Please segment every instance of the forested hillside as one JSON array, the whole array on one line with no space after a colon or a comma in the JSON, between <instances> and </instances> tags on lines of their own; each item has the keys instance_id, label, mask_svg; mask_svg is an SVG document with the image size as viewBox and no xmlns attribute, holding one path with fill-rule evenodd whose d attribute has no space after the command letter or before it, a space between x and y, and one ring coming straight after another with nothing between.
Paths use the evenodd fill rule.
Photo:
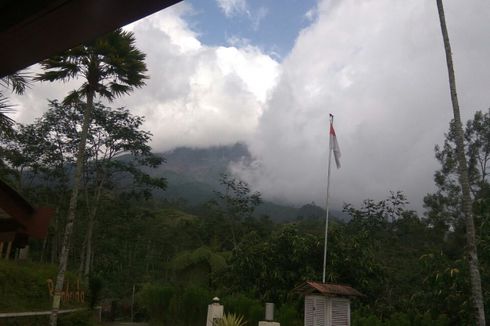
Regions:
<instances>
[{"instance_id":1,"label":"forested hillside","mask_svg":"<svg viewBox=\"0 0 490 326\"><path fill-rule=\"evenodd\" d=\"M195 325L204 318L210 298L219 295L227 311L239 313L253 324L263 316L263 302L276 302L278 319L282 325L302 325L302 299L290 291L303 280L317 280L321 278L324 223L322 210L314 205L307 205L295 211L295 217L281 222L273 221L269 216L255 214L262 203L261 194L251 190L247 184L231 176L216 174L215 190L203 204L188 205L184 202L152 196L151 188L173 184L169 177L164 184L157 171L147 167L141 173L135 160L97 161L93 158L88 161L75 236L69 261L70 271L103 283L102 297L127 305L135 288L137 301L135 318L159 320L169 325ZM344 213L351 217L348 221L334 220L329 227L327 281L351 285L365 295L353 303L353 324L358 325L372 325L383 320L386 325L463 325L471 324L471 310L469 300L468 271L464 253L464 227L452 196L457 196L454 166L451 162L452 140L450 132L444 145L436 148L436 156L441 163L441 169L434 174L438 192L426 196L427 215L422 217L407 209L407 202L402 192L393 192L381 201L366 200L361 207L345 206ZM56 263L59 257L60 233L63 227L70 176L65 161L47 166L52 157L37 156L31 162L28 155L22 155L27 168L22 170L3 167L4 178L20 189L36 204L49 204L59 209L45 241L31 241L31 260L43 263ZM489 147L481 143L482 136L488 133L489 114L480 112L467 124L467 136L471 140L468 155L473 158L472 177L476 199L474 209L478 221L480 256L483 282L490 279L488 249L488 180L479 168L489 160L484 158ZM211 176L201 172L206 166L205 160L195 159L201 166L188 163L179 170L169 153L169 170L182 173L197 171L195 175L189 173L189 178L210 182ZM16 142L28 154L28 144L19 143L24 132L29 132L31 137L41 130L35 125L23 127ZM121 172L125 178L131 171L132 179L124 189L113 187ZM198 151L212 161L213 153L226 153L225 148ZM97 182L97 172L110 176L102 186ZM88 253L87 234L92 227L92 244ZM194 150L182 149L179 155L194 155ZM96 218L90 219L95 202L97 206ZM50 112L65 113L70 111L58 111L54 102ZM221 156L223 169L230 158ZM231 153L244 148L238 145L231 148ZM124 317L127 311L120 309L118 317ZM11 155L17 147L10 146Z\"/></svg>"},{"instance_id":2,"label":"forested hillside","mask_svg":"<svg viewBox=\"0 0 490 326\"><path fill-rule=\"evenodd\" d=\"M192 207L199 206L215 198L215 191L223 191L223 185L219 182L222 175L231 173L229 168L231 164L250 161L252 158L245 144L239 143L233 145L205 148L188 148L182 147L159 154L166 162L155 169L146 169L147 174L157 177L163 177L169 182L166 190L155 190L153 195L157 198L172 202L177 205L182 205L186 207ZM304 204L299 207L285 203L276 203L264 199L254 212L254 216L268 215L274 221L282 222L294 220L298 217L325 217L325 211L314 203ZM334 219L349 219L349 215L337 210L331 210ZM120 160L130 160L130 156L123 156Z\"/></svg>"}]
</instances>

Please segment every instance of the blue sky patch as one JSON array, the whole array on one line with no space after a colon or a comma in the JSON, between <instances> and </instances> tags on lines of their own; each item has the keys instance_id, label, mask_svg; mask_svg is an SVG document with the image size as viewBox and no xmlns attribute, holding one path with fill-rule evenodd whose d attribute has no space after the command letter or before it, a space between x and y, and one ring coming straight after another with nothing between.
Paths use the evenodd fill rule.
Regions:
<instances>
[{"instance_id":1,"label":"blue sky patch","mask_svg":"<svg viewBox=\"0 0 490 326\"><path fill-rule=\"evenodd\" d=\"M312 23L307 13L315 12L316 0L290 0L286 1L270 0L229 1L243 4L234 11L229 11L227 16L217 0L190 0L186 2L191 4L194 9L194 15L186 17L192 27L199 35L200 41L207 45L217 46L222 45L249 43L260 48L280 60L286 56L292 48L300 30Z\"/></svg>"}]
</instances>

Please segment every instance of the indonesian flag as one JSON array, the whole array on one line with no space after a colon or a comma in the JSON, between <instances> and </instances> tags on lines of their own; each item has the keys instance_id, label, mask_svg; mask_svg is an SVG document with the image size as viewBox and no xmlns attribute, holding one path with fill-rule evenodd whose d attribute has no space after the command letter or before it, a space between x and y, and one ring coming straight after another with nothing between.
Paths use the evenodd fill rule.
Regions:
<instances>
[{"instance_id":1,"label":"indonesian flag","mask_svg":"<svg viewBox=\"0 0 490 326\"><path fill-rule=\"evenodd\" d=\"M339 168L341 167L340 160L341 154L337 139L333 125L333 122L331 122L330 125L330 150L332 150L334 155L335 161L337 168Z\"/></svg>"}]
</instances>

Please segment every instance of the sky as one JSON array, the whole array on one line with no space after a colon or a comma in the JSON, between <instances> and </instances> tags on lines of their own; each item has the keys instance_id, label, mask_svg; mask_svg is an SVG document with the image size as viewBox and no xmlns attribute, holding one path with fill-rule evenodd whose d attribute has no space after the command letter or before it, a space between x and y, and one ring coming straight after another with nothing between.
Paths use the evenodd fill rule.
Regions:
<instances>
[{"instance_id":1,"label":"sky","mask_svg":"<svg viewBox=\"0 0 490 326\"><path fill-rule=\"evenodd\" d=\"M379 200L388 196L390 190L405 192L412 208L422 212L424 195L434 190L433 175L438 166L434 156L434 146L442 142L452 115L444 51L435 1L419 0L193 0L180 3L125 27L135 33L138 48L146 53L149 78L146 86L116 101L114 105L127 107L135 114L146 116L145 128L153 133L152 145L155 151L167 151L179 146L204 147L246 142L254 158L253 162L240 162L230 167L233 172L263 194L264 198L299 205L313 201L320 205L325 202L328 153L329 112L335 116L335 127L342 155L340 169L332 168L331 187L331 204L340 209L344 201L359 206L364 198ZM446 17L453 51L459 97L463 120L471 118L476 110L486 110L490 104L490 19L490 2L486 0L445 0ZM33 84L25 96L14 96L18 109L14 118L19 122L30 123L47 109L47 99L61 98L77 84Z\"/></svg>"}]
</instances>

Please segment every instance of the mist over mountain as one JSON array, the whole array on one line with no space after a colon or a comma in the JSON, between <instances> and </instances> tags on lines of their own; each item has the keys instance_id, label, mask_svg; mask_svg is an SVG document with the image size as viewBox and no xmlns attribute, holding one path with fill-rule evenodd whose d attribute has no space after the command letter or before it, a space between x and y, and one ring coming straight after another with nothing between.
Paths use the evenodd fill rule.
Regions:
<instances>
[{"instance_id":1,"label":"mist over mountain","mask_svg":"<svg viewBox=\"0 0 490 326\"><path fill-rule=\"evenodd\" d=\"M252 157L246 145L239 143L227 146L217 146L205 148L198 148L180 147L170 151L157 154L162 156L166 162L156 169L146 170L153 176L164 176L168 182L168 188L163 192L158 192L157 196L170 201L182 202L190 206L197 206L215 198L215 191L221 191L222 187L219 182L221 175L226 174L232 175L229 168L230 164L239 162L246 163L252 161ZM314 203L310 203L300 207L295 206L284 203L277 203L265 200L256 210L255 215L267 215L276 220L292 220L298 218L325 218L325 210ZM345 220L350 217L341 211L331 210L331 214L334 218Z\"/></svg>"}]
</instances>

